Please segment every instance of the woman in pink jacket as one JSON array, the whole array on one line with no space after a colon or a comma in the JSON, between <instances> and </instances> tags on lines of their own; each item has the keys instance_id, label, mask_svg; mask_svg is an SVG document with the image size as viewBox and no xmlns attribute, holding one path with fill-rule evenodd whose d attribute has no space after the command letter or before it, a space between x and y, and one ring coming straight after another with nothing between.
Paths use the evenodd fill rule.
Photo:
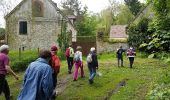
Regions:
<instances>
[{"instance_id":1,"label":"woman in pink jacket","mask_svg":"<svg viewBox=\"0 0 170 100\"><path fill-rule=\"evenodd\" d=\"M134 47L130 47L127 51L127 55L129 59L130 65L130 67L131 69L134 62L134 58L136 55L136 53L134 49L132 48Z\"/></svg>"},{"instance_id":2,"label":"woman in pink jacket","mask_svg":"<svg viewBox=\"0 0 170 100\"><path fill-rule=\"evenodd\" d=\"M77 80L78 72L79 67L81 71L81 78L85 77L84 76L83 63L82 59L82 55L81 48L82 50L81 46L77 46L76 50L77 50L74 55L74 60L73 58L75 66L74 70L73 81L76 81Z\"/></svg>"}]
</instances>

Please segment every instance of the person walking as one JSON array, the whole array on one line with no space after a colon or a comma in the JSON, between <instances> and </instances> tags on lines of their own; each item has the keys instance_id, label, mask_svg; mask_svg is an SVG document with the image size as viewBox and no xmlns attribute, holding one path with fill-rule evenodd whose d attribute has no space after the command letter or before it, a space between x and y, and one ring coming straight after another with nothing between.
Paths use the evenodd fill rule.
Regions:
<instances>
[{"instance_id":1,"label":"person walking","mask_svg":"<svg viewBox=\"0 0 170 100\"><path fill-rule=\"evenodd\" d=\"M51 48L51 53L52 57L51 58L50 65L52 66L53 72L53 84L54 88L53 95L53 99L55 99L56 93L57 79L57 77L60 71L60 60L58 56L56 55L58 50L57 46L53 45Z\"/></svg>"},{"instance_id":2,"label":"person walking","mask_svg":"<svg viewBox=\"0 0 170 100\"><path fill-rule=\"evenodd\" d=\"M70 46L66 49L66 53L65 53L67 61L68 67L68 73L71 74L72 72L71 71L73 66L73 62L74 52L74 48L73 50L72 45L68 45Z\"/></svg>"},{"instance_id":3,"label":"person walking","mask_svg":"<svg viewBox=\"0 0 170 100\"><path fill-rule=\"evenodd\" d=\"M77 46L76 50L77 50L75 54L74 55L74 59L75 69L74 70L73 81L76 81L77 80L78 72L79 67L81 71L81 78L85 77L84 76L83 63L82 59L82 55L81 48L82 50L81 46Z\"/></svg>"},{"instance_id":4,"label":"person walking","mask_svg":"<svg viewBox=\"0 0 170 100\"><path fill-rule=\"evenodd\" d=\"M98 69L98 61L95 49L93 46L90 50L90 52L87 57L87 63L90 75L89 73L89 83L92 84L93 82L93 80L96 74L96 69Z\"/></svg>"},{"instance_id":5,"label":"person walking","mask_svg":"<svg viewBox=\"0 0 170 100\"><path fill-rule=\"evenodd\" d=\"M132 48L134 47L130 47L127 51L127 55L129 59L130 67L131 69L132 67L134 62L134 58L136 55L136 53L134 49Z\"/></svg>"},{"instance_id":6,"label":"person walking","mask_svg":"<svg viewBox=\"0 0 170 100\"><path fill-rule=\"evenodd\" d=\"M9 59L8 55L9 51L9 46L7 45L2 45L0 48L0 94L3 92L5 96L5 99L7 100L11 100L10 93L10 91L8 83L6 79L7 72L11 73L15 78L17 81L19 79L18 75L16 75L9 65Z\"/></svg>"},{"instance_id":7,"label":"person walking","mask_svg":"<svg viewBox=\"0 0 170 100\"><path fill-rule=\"evenodd\" d=\"M18 100L49 100L51 99L54 88L53 81L52 73L52 69L50 65L49 66L49 62L51 58L51 52L48 50L41 50L39 54L39 58L35 61L30 64L26 70L24 77L23 86L21 91L17 99Z\"/></svg>"},{"instance_id":8,"label":"person walking","mask_svg":"<svg viewBox=\"0 0 170 100\"><path fill-rule=\"evenodd\" d=\"M123 52L125 52L125 51L122 47L121 45L120 48L117 50L116 55L117 53L118 66L119 68L120 66L120 61L121 63L121 67L123 67Z\"/></svg>"}]
</instances>

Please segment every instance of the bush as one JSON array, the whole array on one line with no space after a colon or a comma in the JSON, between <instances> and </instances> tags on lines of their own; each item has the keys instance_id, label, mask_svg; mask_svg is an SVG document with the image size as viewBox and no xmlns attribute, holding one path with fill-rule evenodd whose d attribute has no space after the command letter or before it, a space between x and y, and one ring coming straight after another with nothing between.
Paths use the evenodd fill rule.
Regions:
<instances>
[{"instance_id":1,"label":"bush","mask_svg":"<svg viewBox=\"0 0 170 100\"><path fill-rule=\"evenodd\" d=\"M13 70L17 72L20 71L25 71L29 64L34 61L38 58L38 52L36 51L25 51L21 52L21 56L19 56L19 52L17 51L12 51L11 53L10 51L9 57L11 62L10 65ZM57 54L60 59L61 60L65 60L66 58L64 53L60 51L57 53Z\"/></svg>"},{"instance_id":2,"label":"bush","mask_svg":"<svg viewBox=\"0 0 170 100\"><path fill-rule=\"evenodd\" d=\"M152 90L147 94L147 99L152 100L169 100L170 96L170 77L169 79L170 75L170 67L168 67L167 72L162 74L162 76L158 82L158 84L156 84Z\"/></svg>"},{"instance_id":3,"label":"bush","mask_svg":"<svg viewBox=\"0 0 170 100\"><path fill-rule=\"evenodd\" d=\"M13 70L18 72L19 71L25 71L29 64L34 61L38 58L38 52L34 51L25 51L21 52L21 54L19 57L19 52L15 51L13 51L9 53L9 57L11 62L10 65Z\"/></svg>"}]
</instances>

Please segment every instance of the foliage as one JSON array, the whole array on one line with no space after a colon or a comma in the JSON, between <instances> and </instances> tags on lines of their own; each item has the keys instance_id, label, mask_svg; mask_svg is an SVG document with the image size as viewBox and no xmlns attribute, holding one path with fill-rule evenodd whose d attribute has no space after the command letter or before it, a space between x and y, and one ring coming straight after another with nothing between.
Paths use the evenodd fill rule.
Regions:
<instances>
[{"instance_id":1,"label":"foliage","mask_svg":"<svg viewBox=\"0 0 170 100\"><path fill-rule=\"evenodd\" d=\"M170 24L169 19L170 21L170 15L169 17L170 12L168 4L168 0L163 1L159 1L155 0L153 2L154 8L153 6L155 13L155 17L154 17L152 22L148 25L148 33L151 33L152 34L151 37L150 37L148 42L143 42L147 44L145 47L146 51L150 52L155 51L157 52L162 51L167 51L167 53L170 49L169 47L170 41L169 42L170 38Z\"/></svg>"},{"instance_id":2,"label":"foliage","mask_svg":"<svg viewBox=\"0 0 170 100\"><path fill-rule=\"evenodd\" d=\"M126 5L127 5L130 10L135 17L137 14L138 14L142 7L141 3L137 0L124 0Z\"/></svg>"},{"instance_id":3,"label":"foliage","mask_svg":"<svg viewBox=\"0 0 170 100\"><path fill-rule=\"evenodd\" d=\"M76 21L74 23L76 28L78 32L79 37L80 36L84 36L95 35L96 25L97 25L96 21L96 17L95 15L91 15L87 13L87 8L88 10L87 6L82 7L84 6L82 6L80 1L78 0L67 0L62 2L63 11L64 11L66 15L72 15L76 16Z\"/></svg>"},{"instance_id":4,"label":"foliage","mask_svg":"<svg viewBox=\"0 0 170 100\"><path fill-rule=\"evenodd\" d=\"M79 22L76 22L76 27L78 32L78 36L95 36L96 34L96 29L97 23L96 16L94 15L85 14L83 19Z\"/></svg>"},{"instance_id":5,"label":"foliage","mask_svg":"<svg viewBox=\"0 0 170 100\"><path fill-rule=\"evenodd\" d=\"M127 32L129 36L128 41L129 45L131 45L138 48L141 47L140 49L143 50L143 47L147 46L145 45L147 44L140 45L143 43L148 43L150 36L151 38L150 33L147 32L148 29L149 19L145 18L142 18L137 25L133 24L131 24L128 28L128 32Z\"/></svg>"},{"instance_id":6,"label":"foliage","mask_svg":"<svg viewBox=\"0 0 170 100\"><path fill-rule=\"evenodd\" d=\"M113 25L113 17L112 10L109 6L107 9L102 10L100 15L99 18L99 22L98 27L100 28L104 28L104 35L107 36L109 35L111 25Z\"/></svg>"},{"instance_id":7,"label":"foliage","mask_svg":"<svg viewBox=\"0 0 170 100\"><path fill-rule=\"evenodd\" d=\"M38 52L34 51L25 51L21 52L21 54L19 57L19 52L15 51L11 51L9 55L10 59L11 64L10 62L10 64L11 68L15 71L25 71L26 67L27 69L28 64L35 60L35 58L36 60L38 56Z\"/></svg>"},{"instance_id":8,"label":"foliage","mask_svg":"<svg viewBox=\"0 0 170 100\"><path fill-rule=\"evenodd\" d=\"M115 43L127 43L127 39L126 38L118 39L111 39L108 37L104 37L103 40L104 42Z\"/></svg>"},{"instance_id":9,"label":"foliage","mask_svg":"<svg viewBox=\"0 0 170 100\"><path fill-rule=\"evenodd\" d=\"M58 39L57 40L59 44L59 48L60 47L62 52L66 52L65 51L69 44L70 40L69 41L70 37L71 34L70 33L66 31L66 26L67 28L66 23L63 19L62 21L61 26L61 34L58 35Z\"/></svg>"},{"instance_id":10,"label":"foliage","mask_svg":"<svg viewBox=\"0 0 170 100\"><path fill-rule=\"evenodd\" d=\"M148 100L159 100L157 99L162 100L168 100L170 97L170 77L169 79L170 75L170 70L168 70L166 72L162 74L160 80L159 79L158 84L156 84L153 88L148 94L147 96ZM170 67L168 68L169 69L170 69Z\"/></svg>"},{"instance_id":11,"label":"foliage","mask_svg":"<svg viewBox=\"0 0 170 100\"><path fill-rule=\"evenodd\" d=\"M63 9L65 14L68 15L74 15L79 17L80 16L85 13L86 13L86 10L81 10L82 8L81 2L78 0L63 0L62 2L61 0L61 5Z\"/></svg>"},{"instance_id":12,"label":"foliage","mask_svg":"<svg viewBox=\"0 0 170 100\"><path fill-rule=\"evenodd\" d=\"M0 28L0 35L5 33L5 29L4 28Z\"/></svg>"},{"instance_id":13,"label":"foliage","mask_svg":"<svg viewBox=\"0 0 170 100\"><path fill-rule=\"evenodd\" d=\"M130 11L126 5L120 5L120 9L118 14L117 15L115 19L115 24L121 25L125 25L129 23L130 23L130 20L131 22L133 18L134 20L134 16Z\"/></svg>"}]
</instances>

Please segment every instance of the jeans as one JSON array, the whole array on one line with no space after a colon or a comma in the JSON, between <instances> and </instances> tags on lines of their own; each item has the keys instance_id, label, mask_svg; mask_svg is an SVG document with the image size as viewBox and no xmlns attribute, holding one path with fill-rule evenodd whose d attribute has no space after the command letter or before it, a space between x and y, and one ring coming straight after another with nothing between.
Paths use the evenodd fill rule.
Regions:
<instances>
[{"instance_id":1,"label":"jeans","mask_svg":"<svg viewBox=\"0 0 170 100\"><path fill-rule=\"evenodd\" d=\"M118 58L120 57L116 58L118 59L118 68L120 66L120 62L121 62L121 66L123 66L123 57Z\"/></svg>"},{"instance_id":2,"label":"jeans","mask_svg":"<svg viewBox=\"0 0 170 100\"><path fill-rule=\"evenodd\" d=\"M89 72L90 72L89 76L89 80L93 80L96 74L96 68L91 66L88 66Z\"/></svg>"},{"instance_id":3,"label":"jeans","mask_svg":"<svg viewBox=\"0 0 170 100\"><path fill-rule=\"evenodd\" d=\"M10 90L7 82L5 78L5 75L0 75L0 94L3 92L5 95L6 100L10 100Z\"/></svg>"},{"instance_id":4,"label":"jeans","mask_svg":"<svg viewBox=\"0 0 170 100\"><path fill-rule=\"evenodd\" d=\"M68 71L70 74L73 66L73 58L72 57L68 57L67 60L68 67Z\"/></svg>"}]
</instances>

